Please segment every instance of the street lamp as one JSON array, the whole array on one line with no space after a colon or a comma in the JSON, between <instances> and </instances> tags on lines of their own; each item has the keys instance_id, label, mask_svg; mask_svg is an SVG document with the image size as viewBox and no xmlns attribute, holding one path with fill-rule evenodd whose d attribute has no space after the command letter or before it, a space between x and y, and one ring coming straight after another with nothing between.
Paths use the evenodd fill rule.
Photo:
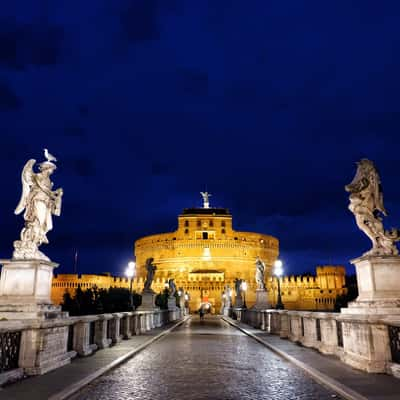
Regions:
<instances>
[{"instance_id":1,"label":"street lamp","mask_svg":"<svg viewBox=\"0 0 400 400\"><path fill-rule=\"evenodd\" d=\"M278 286L278 294L276 306L275 308L278 309L284 309L284 305L282 302L281 293L280 282L280 278L281 278L283 274L283 270L282 265L283 265L281 260L276 260L274 263L274 274L277 278Z\"/></svg>"},{"instance_id":2,"label":"street lamp","mask_svg":"<svg viewBox=\"0 0 400 400\"><path fill-rule=\"evenodd\" d=\"M125 275L130 279L130 287L129 291L130 297L130 306L132 310L134 309L133 302L133 296L132 289L133 279L135 275L135 269L136 265L135 262L131 261L128 264L128 266L125 271Z\"/></svg>"},{"instance_id":3,"label":"street lamp","mask_svg":"<svg viewBox=\"0 0 400 400\"><path fill-rule=\"evenodd\" d=\"M246 298L247 282L245 281L244 280L241 284L241 288L244 294L244 300L243 307L246 308L247 308L246 302Z\"/></svg>"}]
</instances>

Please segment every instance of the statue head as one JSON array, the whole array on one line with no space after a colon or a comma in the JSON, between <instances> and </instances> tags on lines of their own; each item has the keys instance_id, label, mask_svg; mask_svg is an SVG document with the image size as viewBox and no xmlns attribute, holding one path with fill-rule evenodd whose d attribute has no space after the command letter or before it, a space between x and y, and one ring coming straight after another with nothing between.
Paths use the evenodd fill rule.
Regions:
<instances>
[{"instance_id":1,"label":"statue head","mask_svg":"<svg viewBox=\"0 0 400 400\"><path fill-rule=\"evenodd\" d=\"M51 162L47 161L46 161L39 164L39 168L40 172L43 172L49 174L47 175L51 175L56 169L57 168L55 164Z\"/></svg>"}]
</instances>

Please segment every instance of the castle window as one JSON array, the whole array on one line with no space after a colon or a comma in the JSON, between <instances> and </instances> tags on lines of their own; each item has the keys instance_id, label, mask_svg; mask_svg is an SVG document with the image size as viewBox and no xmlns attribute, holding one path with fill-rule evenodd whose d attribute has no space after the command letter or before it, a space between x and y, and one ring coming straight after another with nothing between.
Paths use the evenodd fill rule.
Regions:
<instances>
[{"instance_id":1,"label":"castle window","mask_svg":"<svg viewBox=\"0 0 400 400\"><path fill-rule=\"evenodd\" d=\"M204 239L208 239L208 232L202 232L202 238Z\"/></svg>"},{"instance_id":2,"label":"castle window","mask_svg":"<svg viewBox=\"0 0 400 400\"><path fill-rule=\"evenodd\" d=\"M223 234L227 233L226 232L225 229L222 229L221 232Z\"/></svg>"},{"instance_id":3,"label":"castle window","mask_svg":"<svg viewBox=\"0 0 400 400\"><path fill-rule=\"evenodd\" d=\"M209 226L212 227L213 227L213 222L211 219L209 222Z\"/></svg>"},{"instance_id":4,"label":"castle window","mask_svg":"<svg viewBox=\"0 0 400 400\"><path fill-rule=\"evenodd\" d=\"M234 240L238 240L238 238L236 237L234 237Z\"/></svg>"},{"instance_id":5,"label":"castle window","mask_svg":"<svg viewBox=\"0 0 400 400\"><path fill-rule=\"evenodd\" d=\"M221 221L221 227L225 227L226 225L225 221Z\"/></svg>"},{"instance_id":6,"label":"castle window","mask_svg":"<svg viewBox=\"0 0 400 400\"><path fill-rule=\"evenodd\" d=\"M198 220L197 223L197 227L201 227L201 220Z\"/></svg>"},{"instance_id":7,"label":"castle window","mask_svg":"<svg viewBox=\"0 0 400 400\"><path fill-rule=\"evenodd\" d=\"M189 221L187 220L185 220L184 226L187 227L189 226Z\"/></svg>"},{"instance_id":8,"label":"castle window","mask_svg":"<svg viewBox=\"0 0 400 400\"><path fill-rule=\"evenodd\" d=\"M187 234L189 233L189 230L187 229L185 229L184 233Z\"/></svg>"}]
</instances>

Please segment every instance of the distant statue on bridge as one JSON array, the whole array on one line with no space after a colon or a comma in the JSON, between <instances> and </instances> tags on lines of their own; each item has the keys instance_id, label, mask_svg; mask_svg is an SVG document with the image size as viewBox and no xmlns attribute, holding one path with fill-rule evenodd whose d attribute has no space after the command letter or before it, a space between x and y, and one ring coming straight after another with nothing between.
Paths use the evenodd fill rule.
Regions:
<instances>
[{"instance_id":1,"label":"distant statue on bridge","mask_svg":"<svg viewBox=\"0 0 400 400\"><path fill-rule=\"evenodd\" d=\"M176 292L176 286L174 281L175 280L171 278L171 279L168 280L169 293L169 297L174 297Z\"/></svg>"},{"instance_id":2,"label":"distant statue on bridge","mask_svg":"<svg viewBox=\"0 0 400 400\"><path fill-rule=\"evenodd\" d=\"M242 288L243 279L236 278L235 281L235 286L236 296L239 297L241 296Z\"/></svg>"},{"instance_id":3,"label":"distant statue on bridge","mask_svg":"<svg viewBox=\"0 0 400 400\"><path fill-rule=\"evenodd\" d=\"M357 226L369 237L372 242L372 249L364 254L364 256L371 255L398 255L399 253L394 242L400 241L400 233L398 229L385 230L382 221L382 217L387 215L383 202L383 195L380 178L373 162L367 159L363 159L357 163L357 172L351 183L345 186L345 190L350 193L349 200L350 200L349 209L355 216Z\"/></svg>"},{"instance_id":4,"label":"distant statue on bridge","mask_svg":"<svg viewBox=\"0 0 400 400\"><path fill-rule=\"evenodd\" d=\"M154 258L151 257L146 260L146 262L145 267L147 271L147 274L146 279L144 285L144 291L151 291L151 286L154 279L155 272L157 269L156 265L153 264Z\"/></svg>"},{"instance_id":5,"label":"distant statue on bridge","mask_svg":"<svg viewBox=\"0 0 400 400\"><path fill-rule=\"evenodd\" d=\"M255 278L257 285L257 289L265 290L266 289L265 282L265 274L266 268L264 262L257 255L256 262L256 269Z\"/></svg>"}]
</instances>

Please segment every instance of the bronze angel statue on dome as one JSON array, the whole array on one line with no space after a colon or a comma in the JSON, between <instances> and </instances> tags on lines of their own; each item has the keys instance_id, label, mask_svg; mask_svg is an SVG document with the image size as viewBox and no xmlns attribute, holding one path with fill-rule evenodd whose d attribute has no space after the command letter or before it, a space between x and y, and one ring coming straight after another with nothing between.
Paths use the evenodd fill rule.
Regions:
<instances>
[{"instance_id":1,"label":"bronze angel statue on dome","mask_svg":"<svg viewBox=\"0 0 400 400\"><path fill-rule=\"evenodd\" d=\"M34 166L37 160L31 159L24 165L21 178L22 182L22 193L20 201L15 210L15 214L18 215L24 211L23 217L25 221L25 225L20 234L20 240L14 242L14 250L13 259L37 259L50 261L49 258L39 251L38 247L42 244L48 244L47 233L53 228L52 215L60 216L63 192L61 188L53 191L53 184L50 177L57 168L53 161L56 161L55 157L45 150L45 156L47 160L39 164L39 172L34 172Z\"/></svg>"},{"instance_id":2,"label":"bronze angel statue on dome","mask_svg":"<svg viewBox=\"0 0 400 400\"><path fill-rule=\"evenodd\" d=\"M364 256L373 255L399 255L395 243L400 240L400 233L398 229L394 228L389 230L385 230L383 225L382 218L387 215L383 202L383 196L380 178L378 173L372 161L367 159L363 159L357 163L357 172L351 183L345 186L345 190L350 193L349 200L350 200L349 209L355 216L357 226L369 237L373 245L372 249L364 254Z\"/></svg>"}]
</instances>

